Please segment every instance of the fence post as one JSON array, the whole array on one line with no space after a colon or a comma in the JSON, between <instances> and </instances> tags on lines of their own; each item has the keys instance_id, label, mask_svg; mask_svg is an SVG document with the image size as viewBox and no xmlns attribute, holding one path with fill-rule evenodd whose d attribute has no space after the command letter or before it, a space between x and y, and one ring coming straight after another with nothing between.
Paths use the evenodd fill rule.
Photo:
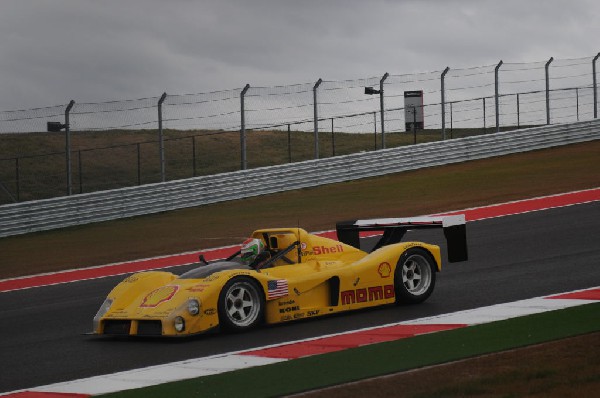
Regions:
<instances>
[{"instance_id":1,"label":"fence post","mask_svg":"<svg viewBox=\"0 0 600 398\"><path fill-rule=\"evenodd\" d=\"M452 140L453 136L453 102L451 102L449 103L450 107L450 137Z\"/></svg>"},{"instance_id":2,"label":"fence post","mask_svg":"<svg viewBox=\"0 0 600 398\"><path fill-rule=\"evenodd\" d=\"M598 116L597 107L598 100L597 95L597 88L596 67L596 62L600 56L600 51L593 59L592 65L593 75L593 89L594 109L594 116L595 120Z\"/></svg>"},{"instance_id":3,"label":"fence post","mask_svg":"<svg viewBox=\"0 0 600 398\"><path fill-rule=\"evenodd\" d=\"M376 116L376 112L373 112L374 120L374 150L377 150L377 129Z\"/></svg>"},{"instance_id":4,"label":"fence post","mask_svg":"<svg viewBox=\"0 0 600 398\"><path fill-rule=\"evenodd\" d=\"M335 119L331 118L331 130L332 148L332 156L335 157L336 153L335 143L334 126L334 120Z\"/></svg>"},{"instance_id":5,"label":"fence post","mask_svg":"<svg viewBox=\"0 0 600 398\"><path fill-rule=\"evenodd\" d=\"M15 167L16 187L16 201L19 202L20 200L20 176L19 161L19 157L15 158Z\"/></svg>"},{"instance_id":6,"label":"fence post","mask_svg":"<svg viewBox=\"0 0 600 398\"><path fill-rule=\"evenodd\" d=\"M290 124L287 124L287 130L288 148L288 160L290 164L292 162L291 145L291 133Z\"/></svg>"},{"instance_id":7,"label":"fence post","mask_svg":"<svg viewBox=\"0 0 600 398\"><path fill-rule=\"evenodd\" d=\"M79 192L80 194L83 193L83 184L82 171L83 173L82 163L81 150L78 150L78 164L79 184Z\"/></svg>"},{"instance_id":8,"label":"fence post","mask_svg":"<svg viewBox=\"0 0 600 398\"><path fill-rule=\"evenodd\" d=\"M166 178L165 161L164 142L163 131L162 105L167 95L165 91L161 96L158 102L158 115L159 151L161 177L161 182L165 182Z\"/></svg>"},{"instance_id":9,"label":"fence post","mask_svg":"<svg viewBox=\"0 0 600 398\"><path fill-rule=\"evenodd\" d=\"M483 125L484 133L485 135L486 129L486 99L484 96L482 99L483 101L483 105L482 103L483 109Z\"/></svg>"},{"instance_id":10,"label":"fence post","mask_svg":"<svg viewBox=\"0 0 600 398\"><path fill-rule=\"evenodd\" d=\"M384 82L387 78L390 75L386 72L383 76L380 81L380 101L381 123L382 145L382 149L386 149L385 138L385 117L384 112L385 114L384 105L384 92L383 88Z\"/></svg>"},{"instance_id":11,"label":"fence post","mask_svg":"<svg viewBox=\"0 0 600 398\"><path fill-rule=\"evenodd\" d=\"M247 83L241 92L240 97L240 105L241 121L240 136L241 158L241 170L245 170L247 167L246 139L245 118L245 105L244 98L246 93L251 86Z\"/></svg>"},{"instance_id":12,"label":"fence post","mask_svg":"<svg viewBox=\"0 0 600 398\"><path fill-rule=\"evenodd\" d=\"M517 110L517 127L519 130L520 126L520 100L519 93L516 94Z\"/></svg>"},{"instance_id":13,"label":"fence post","mask_svg":"<svg viewBox=\"0 0 600 398\"><path fill-rule=\"evenodd\" d=\"M192 136L192 152L193 172L193 177L196 177L197 173L196 160L196 136Z\"/></svg>"},{"instance_id":14,"label":"fence post","mask_svg":"<svg viewBox=\"0 0 600 398\"><path fill-rule=\"evenodd\" d=\"M319 152L318 129L318 113L317 90L322 82L323 81L320 77L313 87L313 104L314 110L313 108L314 114L314 159L319 159Z\"/></svg>"},{"instance_id":15,"label":"fence post","mask_svg":"<svg viewBox=\"0 0 600 398\"><path fill-rule=\"evenodd\" d=\"M503 63L502 59L500 61L495 68L495 110L496 128L496 132L499 132L499 78L498 80L499 69Z\"/></svg>"},{"instance_id":16,"label":"fence post","mask_svg":"<svg viewBox=\"0 0 600 398\"><path fill-rule=\"evenodd\" d=\"M579 89L577 88L575 88L576 94L576 109L577 121L579 121Z\"/></svg>"},{"instance_id":17,"label":"fence post","mask_svg":"<svg viewBox=\"0 0 600 398\"><path fill-rule=\"evenodd\" d=\"M70 128L70 112L76 101L71 100L67 106L65 110L65 124L66 158L66 163L67 185L67 194L69 197L72 193L72 180L71 157L71 151Z\"/></svg>"},{"instance_id":18,"label":"fence post","mask_svg":"<svg viewBox=\"0 0 600 398\"><path fill-rule=\"evenodd\" d=\"M442 134L442 140L446 140L445 123L445 76L448 72L450 68L446 67L444 71L442 72L441 77L441 107L442 127L441 126Z\"/></svg>"},{"instance_id":19,"label":"fence post","mask_svg":"<svg viewBox=\"0 0 600 398\"><path fill-rule=\"evenodd\" d=\"M545 71L546 93L546 104L547 122L548 126L550 123L550 104L549 83L549 67L552 61L553 61L553 57L551 57L547 62L545 65Z\"/></svg>"},{"instance_id":20,"label":"fence post","mask_svg":"<svg viewBox=\"0 0 600 398\"><path fill-rule=\"evenodd\" d=\"M137 143L137 178L138 186L141 185L141 164L140 147L140 143Z\"/></svg>"}]
</instances>

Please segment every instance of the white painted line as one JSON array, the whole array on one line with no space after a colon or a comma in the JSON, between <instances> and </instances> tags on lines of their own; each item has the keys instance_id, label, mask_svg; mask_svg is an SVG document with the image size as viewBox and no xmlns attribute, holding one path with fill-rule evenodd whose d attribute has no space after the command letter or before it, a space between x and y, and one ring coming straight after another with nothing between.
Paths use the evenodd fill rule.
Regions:
<instances>
[{"instance_id":1,"label":"white painted line","mask_svg":"<svg viewBox=\"0 0 600 398\"><path fill-rule=\"evenodd\" d=\"M240 369L266 365L284 361L286 359L278 359L231 354L222 355L195 359L120 372L112 374L59 383L28 389L28 391L61 393L96 394L102 394L138 388L206 376L228 372Z\"/></svg>"}]
</instances>

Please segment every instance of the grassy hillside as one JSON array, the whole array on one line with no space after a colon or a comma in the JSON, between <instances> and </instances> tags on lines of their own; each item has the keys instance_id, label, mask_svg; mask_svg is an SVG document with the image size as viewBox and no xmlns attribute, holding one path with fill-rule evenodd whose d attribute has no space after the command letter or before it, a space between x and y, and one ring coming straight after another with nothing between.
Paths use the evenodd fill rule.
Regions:
<instances>
[{"instance_id":1,"label":"grassy hillside","mask_svg":"<svg viewBox=\"0 0 600 398\"><path fill-rule=\"evenodd\" d=\"M73 132L71 137L72 159L72 191L76 194L156 182L161 182L158 132L151 130L121 130L93 132ZM0 185L0 204L12 202L11 195L21 201L40 199L66 195L66 171L65 137L64 133L0 134L0 182L10 194L6 193ZM165 130L165 146L166 180L172 180L239 170L241 166L240 132L210 131L185 131ZM314 132L291 131L288 138L288 131L247 131L247 162L249 168L306 160L314 158ZM319 158L373 150L381 147L381 135L377 134L377 144L374 134L353 134L321 131L319 137ZM414 140L412 133L386 134L386 148L412 144ZM418 131L417 142L421 143L440 139L440 130ZM484 133L481 129L451 131L454 138Z\"/></svg>"},{"instance_id":2,"label":"grassy hillside","mask_svg":"<svg viewBox=\"0 0 600 398\"><path fill-rule=\"evenodd\" d=\"M600 157L600 140L591 142L532 152L438 167L380 177L299 190L134 218L0 239L0 278L71 268L97 265L152 256L164 255L236 243L257 228L298 225L310 231L331 229L338 220L355 218L408 216L419 215L588 188L600 187L600 173L597 168Z\"/></svg>"}]
</instances>

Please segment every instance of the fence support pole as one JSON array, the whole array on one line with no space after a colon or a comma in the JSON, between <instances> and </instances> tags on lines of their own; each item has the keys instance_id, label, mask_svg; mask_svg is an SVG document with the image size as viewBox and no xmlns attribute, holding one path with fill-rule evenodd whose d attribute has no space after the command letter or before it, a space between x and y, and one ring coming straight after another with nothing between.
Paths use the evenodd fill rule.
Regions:
<instances>
[{"instance_id":1,"label":"fence support pole","mask_svg":"<svg viewBox=\"0 0 600 398\"><path fill-rule=\"evenodd\" d=\"M240 105L241 121L240 134L241 166L241 170L245 170L247 167L246 139L245 118L245 105L244 98L246 93L251 86L247 83L241 92L240 97Z\"/></svg>"},{"instance_id":2,"label":"fence support pole","mask_svg":"<svg viewBox=\"0 0 600 398\"><path fill-rule=\"evenodd\" d=\"M520 100L519 93L516 94L517 110L517 127L519 130L520 126Z\"/></svg>"},{"instance_id":3,"label":"fence support pole","mask_svg":"<svg viewBox=\"0 0 600 398\"><path fill-rule=\"evenodd\" d=\"M600 51L594 58L592 63L593 77L593 88L594 110L594 118L596 119L598 116L597 106L598 102L597 88L596 67L596 62L600 56Z\"/></svg>"},{"instance_id":4,"label":"fence support pole","mask_svg":"<svg viewBox=\"0 0 600 398\"><path fill-rule=\"evenodd\" d=\"M374 150L377 150L377 129L376 116L376 112L373 112L374 120Z\"/></svg>"},{"instance_id":5,"label":"fence support pole","mask_svg":"<svg viewBox=\"0 0 600 398\"><path fill-rule=\"evenodd\" d=\"M453 136L453 102L451 102L449 103L450 107L450 137L452 140Z\"/></svg>"},{"instance_id":6,"label":"fence support pole","mask_svg":"<svg viewBox=\"0 0 600 398\"><path fill-rule=\"evenodd\" d=\"M579 89L577 88L575 88L576 94L576 111L577 121L579 121Z\"/></svg>"},{"instance_id":7,"label":"fence support pole","mask_svg":"<svg viewBox=\"0 0 600 398\"><path fill-rule=\"evenodd\" d=\"M319 159L319 150L318 129L318 111L317 90L322 82L322 80L320 77L313 87L313 100L314 122L314 159Z\"/></svg>"},{"instance_id":8,"label":"fence support pole","mask_svg":"<svg viewBox=\"0 0 600 398\"><path fill-rule=\"evenodd\" d=\"M335 143L334 126L334 120L335 119L331 118L331 130L332 148L332 156L335 157L336 153Z\"/></svg>"},{"instance_id":9,"label":"fence support pole","mask_svg":"<svg viewBox=\"0 0 600 398\"><path fill-rule=\"evenodd\" d=\"M500 61L495 68L495 114L496 128L496 132L499 132L499 80L498 76L499 72L499 69L503 63L502 59Z\"/></svg>"},{"instance_id":10,"label":"fence support pole","mask_svg":"<svg viewBox=\"0 0 600 398\"><path fill-rule=\"evenodd\" d=\"M15 168L16 188L16 201L19 202L20 200L20 174L19 161L19 157L15 158Z\"/></svg>"},{"instance_id":11,"label":"fence support pole","mask_svg":"<svg viewBox=\"0 0 600 398\"><path fill-rule=\"evenodd\" d=\"M288 148L288 160L290 164L292 162L291 143L291 133L290 124L287 124L287 130Z\"/></svg>"},{"instance_id":12,"label":"fence support pole","mask_svg":"<svg viewBox=\"0 0 600 398\"><path fill-rule=\"evenodd\" d=\"M167 95L165 91L161 96L158 102L158 115L159 151L160 167L161 177L161 181L164 182L166 181L165 158L164 144L163 129L162 105Z\"/></svg>"},{"instance_id":13,"label":"fence support pole","mask_svg":"<svg viewBox=\"0 0 600 398\"><path fill-rule=\"evenodd\" d=\"M551 57L547 62L545 65L545 71L546 93L546 109L547 123L549 126L550 122L550 103L549 82L549 67L552 61L553 61L553 57Z\"/></svg>"},{"instance_id":14,"label":"fence support pole","mask_svg":"<svg viewBox=\"0 0 600 398\"><path fill-rule=\"evenodd\" d=\"M381 123L382 145L382 149L386 149L385 138L385 117L384 112L385 114L384 105L384 92L383 85L384 87L384 82L387 78L390 75L386 72L382 77L380 81L380 103Z\"/></svg>"},{"instance_id":15,"label":"fence support pole","mask_svg":"<svg viewBox=\"0 0 600 398\"><path fill-rule=\"evenodd\" d=\"M82 175L83 171L82 164L81 150L79 150L78 153L78 164L79 184L79 192L80 194L83 193L83 179Z\"/></svg>"},{"instance_id":16,"label":"fence support pole","mask_svg":"<svg viewBox=\"0 0 600 398\"><path fill-rule=\"evenodd\" d=\"M140 147L140 143L138 143L136 144L137 148L137 180L138 186L141 185L141 164Z\"/></svg>"},{"instance_id":17,"label":"fence support pole","mask_svg":"<svg viewBox=\"0 0 600 398\"><path fill-rule=\"evenodd\" d=\"M69 197L72 193L72 179L71 156L71 150L70 127L70 112L76 101L71 100L67 106L65 110L65 137L66 145L66 163L67 185L67 194Z\"/></svg>"},{"instance_id":18,"label":"fence support pole","mask_svg":"<svg viewBox=\"0 0 600 398\"><path fill-rule=\"evenodd\" d=\"M442 72L441 77L441 110L442 124L441 128L442 132L441 134L442 136L442 140L446 140L445 121L445 76L448 72L450 68L446 67L444 71Z\"/></svg>"},{"instance_id":19,"label":"fence support pole","mask_svg":"<svg viewBox=\"0 0 600 398\"><path fill-rule=\"evenodd\" d=\"M485 135L486 129L486 99L484 96L482 99L483 101L483 105L482 103L483 109L483 125L484 133Z\"/></svg>"},{"instance_id":20,"label":"fence support pole","mask_svg":"<svg viewBox=\"0 0 600 398\"><path fill-rule=\"evenodd\" d=\"M192 136L192 155L193 177L196 177L197 173L196 160L196 136Z\"/></svg>"}]
</instances>

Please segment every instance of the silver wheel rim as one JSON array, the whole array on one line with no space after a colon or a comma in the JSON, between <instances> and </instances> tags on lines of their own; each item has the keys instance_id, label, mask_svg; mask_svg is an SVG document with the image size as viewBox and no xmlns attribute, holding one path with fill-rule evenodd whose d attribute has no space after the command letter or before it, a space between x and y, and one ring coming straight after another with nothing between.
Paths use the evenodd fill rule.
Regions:
<instances>
[{"instance_id":1,"label":"silver wheel rim","mask_svg":"<svg viewBox=\"0 0 600 398\"><path fill-rule=\"evenodd\" d=\"M259 315L260 309L260 300L257 290L251 285L244 282L239 282L233 284L227 291L225 297L225 304L226 314L228 318L235 326L242 327L246 327L252 325Z\"/></svg>"},{"instance_id":2,"label":"silver wheel rim","mask_svg":"<svg viewBox=\"0 0 600 398\"><path fill-rule=\"evenodd\" d=\"M432 271L429 262L421 255L417 254L413 254L405 260L402 266L402 282L407 292L413 295L418 296L425 293L431 285L432 277Z\"/></svg>"}]
</instances>

